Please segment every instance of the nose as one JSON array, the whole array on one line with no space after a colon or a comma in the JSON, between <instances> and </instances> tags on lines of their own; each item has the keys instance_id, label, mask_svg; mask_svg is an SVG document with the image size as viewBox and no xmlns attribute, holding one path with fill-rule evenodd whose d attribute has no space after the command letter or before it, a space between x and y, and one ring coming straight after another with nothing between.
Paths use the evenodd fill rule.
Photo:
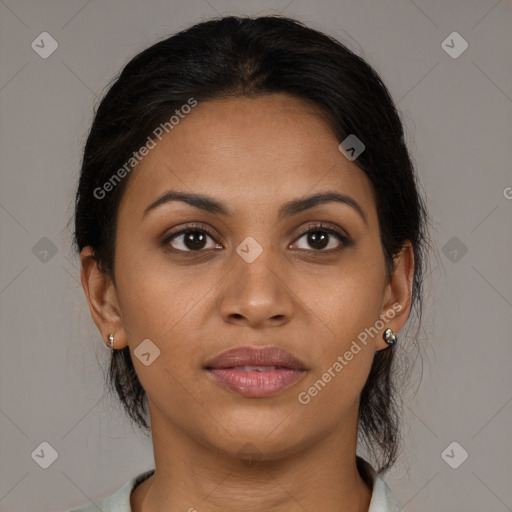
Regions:
<instances>
[{"instance_id":1,"label":"nose","mask_svg":"<svg viewBox=\"0 0 512 512\"><path fill-rule=\"evenodd\" d=\"M271 253L273 251L266 249L253 262L248 263L235 253L234 268L228 274L222 286L219 312L226 323L245 325L255 328L282 325L290 321L293 315L294 307L294 294L286 282L286 272L282 265L278 265L276 259Z\"/></svg>"}]
</instances>

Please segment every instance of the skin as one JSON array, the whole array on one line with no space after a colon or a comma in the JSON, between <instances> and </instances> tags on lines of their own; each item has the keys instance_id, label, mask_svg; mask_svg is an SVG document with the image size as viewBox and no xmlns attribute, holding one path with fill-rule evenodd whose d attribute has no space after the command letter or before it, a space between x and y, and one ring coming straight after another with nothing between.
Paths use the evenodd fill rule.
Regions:
<instances>
[{"instance_id":1,"label":"skin","mask_svg":"<svg viewBox=\"0 0 512 512\"><path fill-rule=\"evenodd\" d=\"M376 350L389 349L381 334L388 326L398 333L409 316L414 261L409 242L398 257L392 279L386 279L373 187L365 174L339 151L336 137L314 107L287 95L275 94L253 98L233 98L199 103L134 169L119 208L116 240L115 271L116 285L97 268L90 246L82 250L82 282L93 318L104 340L114 332L116 350L129 345L137 375L148 395L156 473L134 490L130 499L133 512L194 511L203 512L244 510L253 512L321 510L367 511L372 493L359 474L355 465L358 401ZM245 345L277 345L306 363L308 370L295 385L268 398L245 398L218 384L203 368L206 361L227 349ZM308 390L366 328L371 326L397 302L402 308L344 368L306 405L298 403L298 393ZM351 196L363 209L368 223L349 205L329 201L280 221L276 214L283 203L327 189ZM209 213L182 202L167 202L142 218L144 209L169 189L209 195L233 210L232 216ZM206 238L198 253L180 236L162 245L165 236L189 221L211 229L216 239ZM324 248L309 244L306 230L319 220L347 234L354 243L346 246L330 234ZM159 348L160 356L146 367L132 352L147 338ZM235 250L250 235L264 250L254 262L248 264ZM258 460L252 464L240 451L249 442L257 448Z\"/></svg>"}]
</instances>

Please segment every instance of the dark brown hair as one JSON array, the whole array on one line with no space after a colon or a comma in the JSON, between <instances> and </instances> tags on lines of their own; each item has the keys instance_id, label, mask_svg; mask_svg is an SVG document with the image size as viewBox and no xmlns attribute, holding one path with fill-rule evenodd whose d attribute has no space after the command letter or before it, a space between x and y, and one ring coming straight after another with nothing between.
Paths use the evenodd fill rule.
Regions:
<instances>
[{"instance_id":1,"label":"dark brown hair","mask_svg":"<svg viewBox=\"0 0 512 512\"><path fill-rule=\"evenodd\" d=\"M200 23L157 43L138 54L127 64L99 104L85 147L76 197L74 247L79 253L86 246L91 246L100 269L115 281L114 256L118 205L130 176L121 180L105 198L99 200L94 191L103 186L146 141L152 131L192 98L200 102L222 97L285 93L313 104L324 114L339 142L354 133L367 147L355 162L368 175L375 191L382 247L389 277L393 271L394 259L408 239L413 244L415 261L412 306L420 322L422 307L422 285L427 244L427 212L418 189L414 168L405 143L402 124L390 94L373 68L340 42L295 20L279 16L244 18L230 16ZM395 354L400 348L400 341L397 346L376 352L368 379L360 395L359 432L379 472L387 469L396 461L399 444L399 395L396 388ZM116 392L130 418L149 434L147 397L134 369L129 347L112 352L108 380L109 387Z\"/></svg>"}]
</instances>

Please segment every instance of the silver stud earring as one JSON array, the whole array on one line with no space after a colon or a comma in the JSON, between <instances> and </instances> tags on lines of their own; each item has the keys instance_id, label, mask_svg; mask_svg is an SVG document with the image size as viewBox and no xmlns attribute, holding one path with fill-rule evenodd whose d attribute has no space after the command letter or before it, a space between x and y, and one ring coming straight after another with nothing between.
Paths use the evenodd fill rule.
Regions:
<instances>
[{"instance_id":1,"label":"silver stud earring","mask_svg":"<svg viewBox=\"0 0 512 512\"><path fill-rule=\"evenodd\" d=\"M397 341L397 337L393 330L389 328L388 327L383 334L383 338L388 345L394 345Z\"/></svg>"},{"instance_id":2,"label":"silver stud earring","mask_svg":"<svg viewBox=\"0 0 512 512\"><path fill-rule=\"evenodd\" d=\"M114 336L115 335L111 334L108 336L109 342L109 347L110 349L114 349Z\"/></svg>"}]
</instances>

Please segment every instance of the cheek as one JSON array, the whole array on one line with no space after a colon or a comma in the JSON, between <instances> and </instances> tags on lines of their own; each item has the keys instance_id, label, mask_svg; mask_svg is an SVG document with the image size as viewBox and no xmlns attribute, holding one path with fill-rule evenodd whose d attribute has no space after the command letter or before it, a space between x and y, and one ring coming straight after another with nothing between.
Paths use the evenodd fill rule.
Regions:
<instances>
[{"instance_id":1,"label":"cheek","mask_svg":"<svg viewBox=\"0 0 512 512\"><path fill-rule=\"evenodd\" d=\"M307 395L301 403L309 400L320 404L336 404L331 408L339 414L341 409L347 407L356 400L367 379L375 353L376 337L382 326L379 317L382 298L383 272L379 271L379 264L361 261L347 266L325 281L320 288L314 288L322 292L309 293L304 289L304 302L311 305L319 331L315 337L315 348L312 359L315 363L309 378L301 388Z\"/></svg>"},{"instance_id":2,"label":"cheek","mask_svg":"<svg viewBox=\"0 0 512 512\"><path fill-rule=\"evenodd\" d=\"M124 252L122 242L118 249L119 256L116 260L116 275L120 304L122 309L123 323L129 334L129 344L135 346L144 339L149 338L161 349L173 338L173 332L181 319L185 319L189 313L197 304L204 292L195 286L201 283L196 279L191 279L187 272L180 269L173 271L170 264L158 249L146 250L136 249L137 243L130 243L131 249Z\"/></svg>"},{"instance_id":3,"label":"cheek","mask_svg":"<svg viewBox=\"0 0 512 512\"><path fill-rule=\"evenodd\" d=\"M197 348L194 344L194 313L202 293L194 288L191 282L180 282L169 276L148 265L148 269L133 273L127 273L119 286L122 296L123 324L127 333L132 361L139 380L149 399L159 410L174 411L182 411L190 408L191 396L187 390L194 390L194 373L189 371L194 359ZM145 359L144 353L150 353L149 357ZM177 423L180 418L174 418Z\"/></svg>"},{"instance_id":4,"label":"cheek","mask_svg":"<svg viewBox=\"0 0 512 512\"><path fill-rule=\"evenodd\" d=\"M197 272L183 268L174 271L161 255L152 256L148 253L144 257L130 253L130 257L119 257L116 274L119 300L122 309L123 325L125 329L134 367L141 383L148 394L155 401L160 396L175 403L184 394L180 384L191 390L194 385L191 369L197 359L197 340L202 339L199 330L201 322L197 319L205 305L211 299L212 283L197 276ZM150 340L149 351L157 355L148 366L138 357L139 352L138 348L143 340Z\"/></svg>"},{"instance_id":5,"label":"cheek","mask_svg":"<svg viewBox=\"0 0 512 512\"><path fill-rule=\"evenodd\" d=\"M374 351L368 347L362 346L353 352L349 350L351 360L347 358L346 351L334 357L323 367L311 375L301 388L297 390L297 400L300 416L307 428L318 430L321 424L321 430L330 430L336 427L347 415L356 414L358 406L360 394L364 386L371 367Z\"/></svg>"},{"instance_id":6,"label":"cheek","mask_svg":"<svg viewBox=\"0 0 512 512\"><path fill-rule=\"evenodd\" d=\"M324 330L327 338L323 347L326 355L345 351L349 348L352 340L356 339L360 334L362 339L367 329L374 326L379 317L383 296L384 272L379 271L379 265L356 262L325 279L321 286L316 288L315 293L308 293L305 289L304 302L313 304L311 308L324 326ZM375 339L369 336L367 340L368 344L373 346Z\"/></svg>"},{"instance_id":7,"label":"cheek","mask_svg":"<svg viewBox=\"0 0 512 512\"><path fill-rule=\"evenodd\" d=\"M142 341L149 339L153 345L158 348L159 354L155 361L162 370L167 369L172 373L180 374L181 381L184 368L191 365L197 357L197 339L199 339L197 322L194 321L196 311L201 293L190 288L180 291L179 287L174 283L172 287L166 288L163 284L161 279L157 282L145 281L144 286L140 288L134 287L132 296L123 309L123 322L128 335L128 341L136 370L142 380L150 367L143 364L135 359L138 353L137 348Z\"/></svg>"},{"instance_id":8,"label":"cheek","mask_svg":"<svg viewBox=\"0 0 512 512\"><path fill-rule=\"evenodd\" d=\"M379 307L380 297L374 293L365 293L361 286L354 291L349 285L342 290L331 294L332 300L326 301L318 306L327 319L324 323L329 329L323 328L324 336L317 336L313 359L315 363L308 378L298 390L297 401L306 408L304 412L311 417L330 417L334 425L347 411L352 410L358 401L360 393L368 377L375 353L376 331L372 328L379 319Z\"/></svg>"}]
</instances>

